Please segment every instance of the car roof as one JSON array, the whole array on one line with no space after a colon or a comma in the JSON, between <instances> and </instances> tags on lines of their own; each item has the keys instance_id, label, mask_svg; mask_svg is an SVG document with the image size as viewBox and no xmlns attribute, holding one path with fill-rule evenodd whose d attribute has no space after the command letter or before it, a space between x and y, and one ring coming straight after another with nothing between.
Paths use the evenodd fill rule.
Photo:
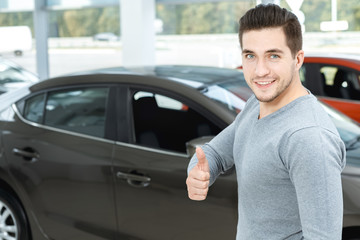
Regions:
<instances>
[{"instance_id":1,"label":"car roof","mask_svg":"<svg viewBox=\"0 0 360 240\"><path fill-rule=\"evenodd\" d=\"M331 64L340 65L346 67L352 68L357 70L360 71L360 55L344 53L310 53L305 55L305 59L304 62L307 63L318 63Z\"/></svg>"},{"instance_id":2,"label":"car roof","mask_svg":"<svg viewBox=\"0 0 360 240\"><path fill-rule=\"evenodd\" d=\"M198 89L207 86L232 81L245 81L241 70L213 67L200 66L172 65L162 65L156 66L133 67L129 68L119 67L106 68L74 73L70 75L62 76L43 81L32 86L29 90L34 91L66 85L72 85L88 83L100 83L99 78L101 78L104 83L120 83L145 84L150 81L155 86L162 86L165 84L175 84L175 82L180 83L189 87Z\"/></svg>"}]
</instances>

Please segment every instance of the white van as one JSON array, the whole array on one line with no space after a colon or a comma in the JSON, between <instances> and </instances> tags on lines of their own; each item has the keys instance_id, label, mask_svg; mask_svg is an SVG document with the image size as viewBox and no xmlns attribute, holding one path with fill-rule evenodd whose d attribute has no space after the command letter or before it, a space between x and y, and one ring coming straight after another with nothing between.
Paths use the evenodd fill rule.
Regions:
<instances>
[{"instance_id":1,"label":"white van","mask_svg":"<svg viewBox=\"0 0 360 240\"><path fill-rule=\"evenodd\" d=\"M17 56L21 56L22 55L24 51L28 51L32 49L32 36L30 28L27 26L13 26L9 27L0 27L0 53L11 52L15 52L13 53Z\"/></svg>"}]
</instances>

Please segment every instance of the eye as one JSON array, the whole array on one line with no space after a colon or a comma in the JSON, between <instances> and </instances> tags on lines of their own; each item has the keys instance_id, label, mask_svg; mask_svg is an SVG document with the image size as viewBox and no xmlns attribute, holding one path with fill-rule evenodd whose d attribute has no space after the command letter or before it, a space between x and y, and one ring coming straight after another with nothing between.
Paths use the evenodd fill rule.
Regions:
<instances>
[{"instance_id":1,"label":"eye","mask_svg":"<svg viewBox=\"0 0 360 240\"><path fill-rule=\"evenodd\" d=\"M278 59L279 57L279 55L273 54L269 56L271 57L269 58L274 59Z\"/></svg>"},{"instance_id":2,"label":"eye","mask_svg":"<svg viewBox=\"0 0 360 240\"><path fill-rule=\"evenodd\" d=\"M254 55L250 54L246 54L245 57L245 58L250 59L254 58Z\"/></svg>"}]
</instances>

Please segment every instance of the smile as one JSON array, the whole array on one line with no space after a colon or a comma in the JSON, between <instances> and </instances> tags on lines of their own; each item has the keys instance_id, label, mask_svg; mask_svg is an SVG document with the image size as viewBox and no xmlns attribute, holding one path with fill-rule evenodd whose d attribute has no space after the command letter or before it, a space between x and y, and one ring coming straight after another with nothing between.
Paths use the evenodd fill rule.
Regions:
<instances>
[{"instance_id":1,"label":"smile","mask_svg":"<svg viewBox=\"0 0 360 240\"><path fill-rule=\"evenodd\" d=\"M273 81L268 81L256 82L256 84L263 86L269 85L270 84L274 82L275 82L275 80Z\"/></svg>"}]
</instances>

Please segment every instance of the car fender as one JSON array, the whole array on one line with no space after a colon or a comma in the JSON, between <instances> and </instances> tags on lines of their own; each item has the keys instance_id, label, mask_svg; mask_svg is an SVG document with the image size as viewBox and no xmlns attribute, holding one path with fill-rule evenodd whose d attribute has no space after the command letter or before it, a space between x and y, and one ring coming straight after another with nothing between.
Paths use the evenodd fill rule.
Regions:
<instances>
[{"instance_id":1,"label":"car fender","mask_svg":"<svg viewBox=\"0 0 360 240\"><path fill-rule=\"evenodd\" d=\"M26 196L21 188L19 184L17 184L16 180L12 175L8 169L7 161L4 152L2 141L2 135L0 131L0 188L2 188L18 199L24 210L27 216L30 226L31 231L32 239L46 240L50 239L44 232L39 224L37 219L35 215L28 209L32 209L32 205L30 201Z\"/></svg>"}]
</instances>

